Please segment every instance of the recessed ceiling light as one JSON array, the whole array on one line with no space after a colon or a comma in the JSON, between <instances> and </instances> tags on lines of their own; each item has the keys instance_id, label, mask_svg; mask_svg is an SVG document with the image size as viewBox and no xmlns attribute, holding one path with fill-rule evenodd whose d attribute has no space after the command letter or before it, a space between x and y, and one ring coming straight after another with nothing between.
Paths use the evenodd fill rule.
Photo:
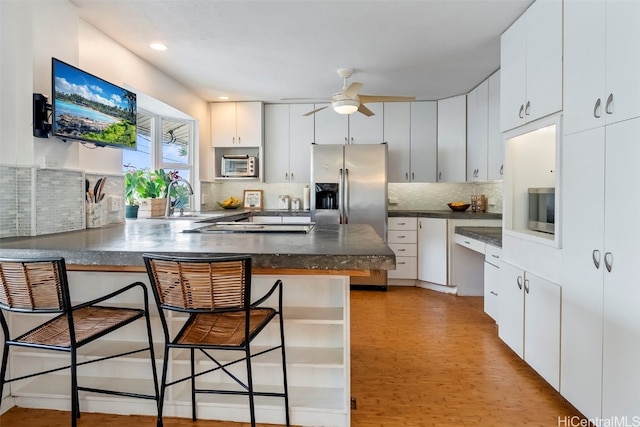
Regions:
<instances>
[{"instance_id":1,"label":"recessed ceiling light","mask_svg":"<svg viewBox=\"0 0 640 427\"><path fill-rule=\"evenodd\" d=\"M167 46L164 44L159 42L155 42L150 44L150 47L155 50L162 51L163 51L167 50Z\"/></svg>"},{"instance_id":2,"label":"recessed ceiling light","mask_svg":"<svg viewBox=\"0 0 640 427\"><path fill-rule=\"evenodd\" d=\"M227 100L230 98L227 96L219 96L219 99L222 100Z\"/></svg>"}]
</instances>

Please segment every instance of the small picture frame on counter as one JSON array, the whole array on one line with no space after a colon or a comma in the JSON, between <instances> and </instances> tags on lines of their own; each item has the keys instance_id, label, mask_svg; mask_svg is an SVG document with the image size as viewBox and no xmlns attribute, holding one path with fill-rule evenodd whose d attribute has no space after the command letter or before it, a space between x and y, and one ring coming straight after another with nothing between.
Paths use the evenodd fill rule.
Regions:
<instances>
[{"instance_id":1,"label":"small picture frame on counter","mask_svg":"<svg viewBox=\"0 0 640 427\"><path fill-rule=\"evenodd\" d=\"M263 190L244 190L243 203L243 207L246 209L262 209L262 200Z\"/></svg>"}]
</instances>

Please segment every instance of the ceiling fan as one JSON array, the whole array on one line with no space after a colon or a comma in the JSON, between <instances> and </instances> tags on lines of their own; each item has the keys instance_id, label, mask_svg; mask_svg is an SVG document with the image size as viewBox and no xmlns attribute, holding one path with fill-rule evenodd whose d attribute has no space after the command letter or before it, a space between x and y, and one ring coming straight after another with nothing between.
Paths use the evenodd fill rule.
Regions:
<instances>
[{"instance_id":1,"label":"ceiling fan","mask_svg":"<svg viewBox=\"0 0 640 427\"><path fill-rule=\"evenodd\" d=\"M349 68L337 69L337 73L343 80L343 86L341 90L333 94L330 99L332 108L339 114L350 114L357 111L367 116L371 116L375 114L363 104L374 102L405 102L414 101L416 97L406 96L376 96L360 94L358 93L363 84L359 82L353 82L347 85L347 80L353 75L354 70ZM308 116L316 113L328 107L329 106L325 106L315 109L303 115Z\"/></svg>"}]
</instances>

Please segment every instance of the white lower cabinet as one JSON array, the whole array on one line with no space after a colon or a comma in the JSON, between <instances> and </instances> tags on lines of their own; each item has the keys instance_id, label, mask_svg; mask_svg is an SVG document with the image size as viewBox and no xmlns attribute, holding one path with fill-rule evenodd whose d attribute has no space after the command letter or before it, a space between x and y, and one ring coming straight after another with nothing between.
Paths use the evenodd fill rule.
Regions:
<instances>
[{"instance_id":1,"label":"white lower cabinet","mask_svg":"<svg viewBox=\"0 0 640 427\"><path fill-rule=\"evenodd\" d=\"M522 358L551 385L558 391L560 384L560 321L561 289L559 285L504 262L500 266L499 336L515 353Z\"/></svg>"},{"instance_id":2,"label":"white lower cabinet","mask_svg":"<svg viewBox=\"0 0 640 427\"><path fill-rule=\"evenodd\" d=\"M333 275L267 275L253 274L252 282L253 295L263 295L277 278L284 281L283 295L287 367L291 423L295 425L325 425L346 427L350 425L350 401L349 276ZM151 368L146 354L139 353L79 369L78 383L88 386L94 385L140 393L153 394ZM70 378L67 370L7 385L16 406L69 410ZM140 281L149 284L146 272L81 272L69 271L71 294L81 302L113 290L113 286ZM157 415L155 401L80 392L80 411L150 415ZM250 422L247 396L227 396L222 400L217 395L202 395L197 402L198 418ZM113 335L118 339L102 340L83 348L78 361L109 355L118 350L141 348L147 341L145 323L139 321ZM33 371L33 365L52 368L68 364L68 354L55 355L28 348L14 348L10 354L9 369L12 376ZM271 352L252 361L255 390L281 390L280 358L277 352ZM191 403L190 384L185 382L166 389L164 416L191 418ZM282 400L256 399L257 422L267 424L285 424ZM169 356L168 381L189 375L189 352L172 351ZM252 344L252 351L256 352L273 342L279 342L279 327L273 321ZM163 336L159 318L151 309L153 338L156 343L156 363L162 369ZM206 386L222 387L235 385L227 376L214 374L201 378ZM180 328L186 316L172 312L167 314L170 328ZM11 314L10 325L17 328L26 328L24 316ZM232 365L231 370L242 379L244 368ZM210 366L211 362L202 358L197 361L200 367ZM128 304L121 298L114 303ZM276 301L271 300L266 303L275 306Z\"/></svg>"},{"instance_id":3,"label":"white lower cabinet","mask_svg":"<svg viewBox=\"0 0 640 427\"><path fill-rule=\"evenodd\" d=\"M417 276L417 218L405 217L389 217L388 222L387 241L389 246L394 252L396 256L396 270L388 270L388 278L393 279L406 279L415 280Z\"/></svg>"},{"instance_id":4,"label":"white lower cabinet","mask_svg":"<svg viewBox=\"0 0 640 427\"><path fill-rule=\"evenodd\" d=\"M640 119L634 119L564 136L562 156L563 181L563 248L562 359L561 394L588 418L607 419L638 416L640 405L640 365L637 360L640 349L640 288L637 281L639 274L638 254L640 250L640 223L628 215L640 210L640 199L631 193L640 185L640 171L636 164L640 154ZM588 209L582 203L589 200Z\"/></svg>"},{"instance_id":5,"label":"white lower cabinet","mask_svg":"<svg viewBox=\"0 0 640 427\"><path fill-rule=\"evenodd\" d=\"M485 250L484 273L484 312L488 315L498 323L499 323L499 289L501 257L501 248L487 244Z\"/></svg>"},{"instance_id":6,"label":"white lower cabinet","mask_svg":"<svg viewBox=\"0 0 640 427\"><path fill-rule=\"evenodd\" d=\"M418 218L418 280L441 285L447 285L448 257L448 220L440 218Z\"/></svg>"}]
</instances>

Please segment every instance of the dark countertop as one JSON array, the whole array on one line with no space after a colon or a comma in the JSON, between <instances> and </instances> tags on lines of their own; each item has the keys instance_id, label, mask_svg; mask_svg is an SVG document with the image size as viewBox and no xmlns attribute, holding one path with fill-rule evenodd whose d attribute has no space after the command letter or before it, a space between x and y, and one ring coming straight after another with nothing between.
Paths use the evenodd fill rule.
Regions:
<instances>
[{"instance_id":1,"label":"dark countertop","mask_svg":"<svg viewBox=\"0 0 640 427\"><path fill-rule=\"evenodd\" d=\"M98 228L30 237L14 237L0 239L0 257L30 257L63 256L68 264L104 266L143 266L141 255L146 252L162 253L178 255L208 255L251 254L254 267L281 269L348 270L395 269L395 257L393 252L371 226L359 224L341 225L316 225L309 234L258 233L216 234L182 233L182 230L200 227L207 224L192 220L137 219ZM233 220L233 215L243 215L242 211L223 216L209 218L207 222L219 220Z\"/></svg>"},{"instance_id":2,"label":"dark countertop","mask_svg":"<svg viewBox=\"0 0 640 427\"><path fill-rule=\"evenodd\" d=\"M456 219L502 219L502 213L480 212L473 212L469 209L464 212L456 212L449 210L388 210L388 217L422 217L433 218Z\"/></svg>"},{"instance_id":3,"label":"dark countertop","mask_svg":"<svg viewBox=\"0 0 640 427\"><path fill-rule=\"evenodd\" d=\"M455 233L477 240L496 247L502 247L502 227L482 227L460 226L455 226Z\"/></svg>"}]
</instances>

